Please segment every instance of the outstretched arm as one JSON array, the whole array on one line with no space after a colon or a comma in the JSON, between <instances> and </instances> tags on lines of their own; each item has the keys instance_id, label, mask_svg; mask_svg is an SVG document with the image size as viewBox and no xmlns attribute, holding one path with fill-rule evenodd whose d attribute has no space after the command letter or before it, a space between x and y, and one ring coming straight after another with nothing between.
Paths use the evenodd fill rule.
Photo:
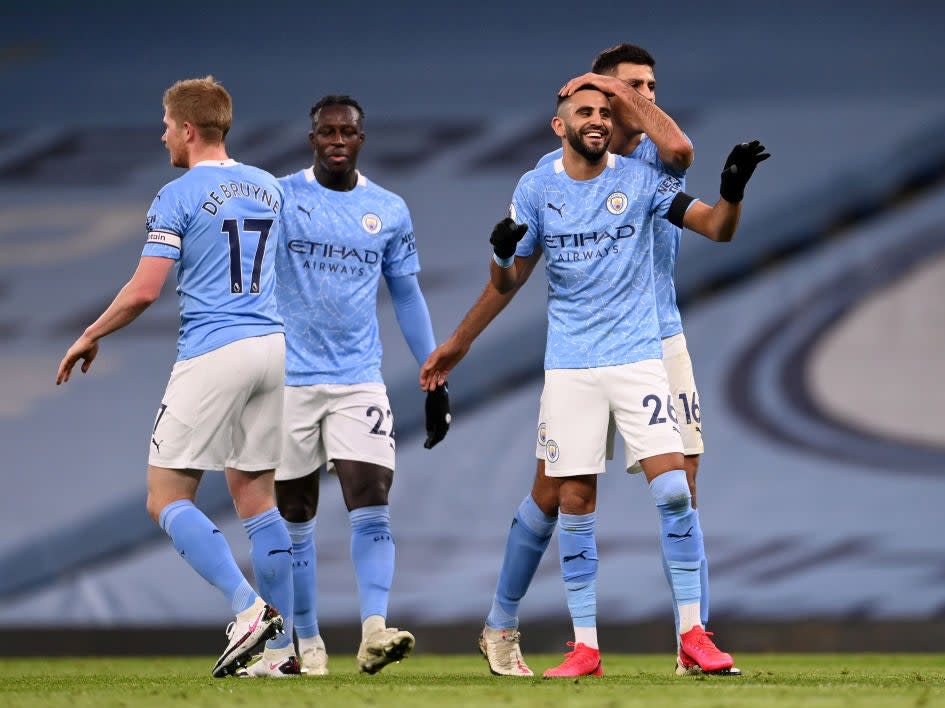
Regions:
<instances>
[{"instance_id":1,"label":"outstretched arm","mask_svg":"<svg viewBox=\"0 0 945 708\"><path fill-rule=\"evenodd\" d=\"M167 276L176 261L171 259L151 256L142 256L134 274L98 319L88 327L69 349L59 365L56 382L58 385L69 380L73 368L79 360L84 360L80 370L86 374L98 352L100 339L132 322L149 306L158 298Z\"/></svg>"},{"instance_id":2,"label":"outstretched arm","mask_svg":"<svg viewBox=\"0 0 945 708\"><path fill-rule=\"evenodd\" d=\"M627 134L645 133L656 145L660 159L664 164L678 172L685 172L693 161L693 149L691 143L672 118L651 101L645 98L623 81L614 77L592 73L587 73L568 82L559 92L561 96L569 96L582 86L593 85L611 98L611 106L615 120Z\"/></svg>"}]
</instances>

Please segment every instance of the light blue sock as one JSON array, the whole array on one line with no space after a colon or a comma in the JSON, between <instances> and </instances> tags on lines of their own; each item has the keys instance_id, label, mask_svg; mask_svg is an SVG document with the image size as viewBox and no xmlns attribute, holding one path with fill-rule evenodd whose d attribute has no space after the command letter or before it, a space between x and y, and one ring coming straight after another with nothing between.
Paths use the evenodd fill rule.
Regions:
<instances>
[{"instance_id":1,"label":"light blue sock","mask_svg":"<svg viewBox=\"0 0 945 708\"><path fill-rule=\"evenodd\" d=\"M594 528L597 514L593 513L582 515L575 515L559 513L559 548L562 576L565 584L568 607L575 627L596 627L596 580L598 560Z\"/></svg>"},{"instance_id":2,"label":"light blue sock","mask_svg":"<svg viewBox=\"0 0 945 708\"><path fill-rule=\"evenodd\" d=\"M487 626L494 629L516 628L518 624L518 610L520 601L527 591L553 534L558 517L545 515L529 493L518 507L507 537L507 543L498 582L491 609L486 621Z\"/></svg>"},{"instance_id":3,"label":"light blue sock","mask_svg":"<svg viewBox=\"0 0 945 708\"><path fill-rule=\"evenodd\" d=\"M208 518L189 500L179 500L166 506L160 513L159 524L171 539L175 548L184 560L209 583L221 591L230 603L234 615L248 608L255 602L257 595L239 569L223 535Z\"/></svg>"},{"instance_id":4,"label":"light blue sock","mask_svg":"<svg viewBox=\"0 0 945 708\"><path fill-rule=\"evenodd\" d=\"M292 542L294 605L294 628L298 638L312 638L319 634L316 606L317 594L317 571L314 532L317 521L313 518L304 522L285 522Z\"/></svg>"},{"instance_id":5,"label":"light blue sock","mask_svg":"<svg viewBox=\"0 0 945 708\"><path fill-rule=\"evenodd\" d=\"M703 557L700 567L700 587L701 591L700 602L700 611L702 626L707 628L709 619L709 591L708 568L707 558ZM672 591L672 575L664 552L661 544L662 565L667 582ZM680 627L678 607L674 592L672 604L673 608L677 641L678 642L679 631ZM694 510L697 519L699 519L699 514L698 510Z\"/></svg>"},{"instance_id":6,"label":"light blue sock","mask_svg":"<svg viewBox=\"0 0 945 708\"><path fill-rule=\"evenodd\" d=\"M351 525L351 551L359 592L362 624L367 617L374 615L387 616L389 595L394 571L395 555L395 547L391 532L389 505L377 505L355 509L349 513Z\"/></svg>"},{"instance_id":7,"label":"light blue sock","mask_svg":"<svg viewBox=\"0 0 945 708\"><path fill-rule=\"evenodd\" d=\"M678 606L673 587L671 571L661 545L661 557L663 570L666 580L671 592L671 599L674 616L675 632L678 650L680 622Z\"/></svg>"},{"instance_id":8,"label":"light blue sock","mask_svg":"<svg viewBox=\"0 0 945 708\"><path fill-rule=\"evenodd\" d=\"M698 515L691 507L689 490L684 470L673 470L656 477L650 484L650 491L656 502L661 518L661 544L666 565L669 571L669 576L675 607L701 601L701 584L700 575L704 554L704 543Z\"/></svg>"},{"instance_id":9,"label":"light blue sock","mask_svg":"<svg viewBox=\"0 0 945 708\"><path fill-rule=\"evenodd\" d=\"M272 508L255 516L241 520L250 541L250 556L260 594L266 602L277 609L283 617L285 632L266 642L266 646L273 649L282 648L292 642L293 632L292 542L284 522L276 507Z\"/></svg>"},{"instance_id":10,"label":"light blue sock","mask_svg":"<svg viewBox=\"0 0 945 708\"><path fill-rule=\"evenodd\" d=\"M701 620L704 628L708 626L710 601L708 562L703 548L703 555L700 567L700 585L701 591L700 606ZM695 510L697 520L701 530L701 518L698 510Z\"/></svg>"}]
</instances>

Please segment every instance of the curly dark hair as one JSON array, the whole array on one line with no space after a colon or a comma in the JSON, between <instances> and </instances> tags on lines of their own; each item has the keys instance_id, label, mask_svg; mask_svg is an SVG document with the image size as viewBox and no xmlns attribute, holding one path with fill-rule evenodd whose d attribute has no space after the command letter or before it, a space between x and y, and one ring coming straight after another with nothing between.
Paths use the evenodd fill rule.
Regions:
<instances>
[{"instance_id":1,"label":"curly dark hair","mask_svg":"<svg viewBox=\"0 0 945 708\"><path fill-rule=\"evenodd\" d=\"M359 103L353 97L346 95L326 95L317 101L310 110L310 118L314 121L318 112L325 107L335 105L340 105L349 106L353 108L357 111L359 120L363 122L365 114Z\"/></svg>"}]
</instances>

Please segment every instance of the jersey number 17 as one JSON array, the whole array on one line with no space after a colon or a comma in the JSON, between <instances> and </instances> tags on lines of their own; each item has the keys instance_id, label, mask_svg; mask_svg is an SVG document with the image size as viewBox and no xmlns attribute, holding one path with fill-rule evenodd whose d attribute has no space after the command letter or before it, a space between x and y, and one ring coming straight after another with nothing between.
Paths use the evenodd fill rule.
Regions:
<instances>
[{"instance_id":1,"label":"jersey number 17","mask_svg":"<svg viewBox=\"0 0 945 708\"><path fill-rule=\"evenodd\" d=\"M240 230L236 219L227 219L223 221L222 233L228 234L230 282L231 294L240 294L244 292L241 262L242 258L240 235ZM243 232L259 232L259 237L254 258L249 290L250 294L260 294L260 279L266 244L273 221L272 219L245 218L243 222Z\"/></svg>"}]
</instances>

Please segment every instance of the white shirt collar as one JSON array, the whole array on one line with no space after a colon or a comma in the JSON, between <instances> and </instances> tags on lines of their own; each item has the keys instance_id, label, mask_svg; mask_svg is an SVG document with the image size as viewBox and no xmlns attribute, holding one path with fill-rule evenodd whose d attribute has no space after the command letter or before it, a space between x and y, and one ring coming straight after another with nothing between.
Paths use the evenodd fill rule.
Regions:
<instances>
[{"instance_id":1,"label":"white shirt collar","mask_svg":"<svg viewBox=\"0 0 945 708\"><path fill-rule=\"evenodd\" d=\"M302 171L307 182L312 182L316 180L313 167L308 167ZM357 181L356 186L362 187L366 185L368 182L367 178L359 171L355 170L357 177Z\"/></svg>"},{"instance_id":2,"label":"white shirt collar","mask_svg":"<svg viewBox=\"0 0 945 708\"><path fill-rule=\"evenodd\" d=\"M229 159L224 160L207 160L201 161L192 166L193 167L209 166L220 167L229 167L238 164L234 159Z\"/></svg>"}]
</instances>

